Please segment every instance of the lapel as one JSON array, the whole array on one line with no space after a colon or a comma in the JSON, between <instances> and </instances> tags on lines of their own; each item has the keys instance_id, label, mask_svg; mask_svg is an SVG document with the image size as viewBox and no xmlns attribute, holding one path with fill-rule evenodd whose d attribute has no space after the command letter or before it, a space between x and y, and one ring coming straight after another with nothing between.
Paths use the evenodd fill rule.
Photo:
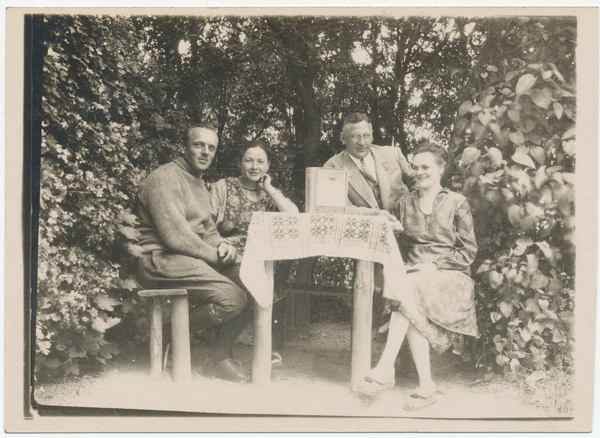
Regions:
<instances>
[{"instance_id":1,"label":"lapel","mask_svg":"<svg viewBox=\"0 0 600 438\"><path fill-rule=\"evenodd\" d=\"M378 208L378 205L372 190L355 163L350 157L348 152L346 150L342 157L342 166L348 170L348 184L356 191L358 195L362 197L369 207L374 208Z\"/></svg>"},{"instance_id":2,"label":"lapel","mask_svg":"<svg viewBox=\"0 0 600 438\"><path fill-rule=\"evenodd\" d=\"M384 155L379 151L377 147L372 147L371 149L375 162L377 176L382 204L382 208L385 210L389 209L390 190L389 167L389 163Z\"/></svg>"}]
</instances>

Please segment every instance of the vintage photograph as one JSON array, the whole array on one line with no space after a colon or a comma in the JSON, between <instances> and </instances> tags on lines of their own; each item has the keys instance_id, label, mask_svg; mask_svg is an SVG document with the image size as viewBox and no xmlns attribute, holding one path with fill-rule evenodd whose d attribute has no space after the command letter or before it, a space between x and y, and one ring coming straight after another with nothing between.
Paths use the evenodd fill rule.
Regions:
<instances>
[{"instance_id":1,"label":"vintage photograph","mask_svg":"<svg viewBox=\"0 0 600 438\"><path fill-rule=\"evenodd\" d=\"M420 419L473 420L518 420L517 430L537 430L529 420L541 421L538 430L591 430L591 387L582 392L581 377L593 374L595 312L597 111L597 71L598 9L569 10L365 9L356 10L186 10L137 13L133 10L20 12L23 46L23 220L25 291L24 418L68 416L166 416L231 415L383 420L371 430L434 430ZM578 216L589 210L590 234L582 234ZM450 432L470 429L461 421L443 427ZM592 39L592 49L582 56L581 41ZM582 271L580 257L582 248L590 253ZM583 134L582 117L594 125ZM338 422L327 429L348 430Z\"/></svg>"}]
</instances>

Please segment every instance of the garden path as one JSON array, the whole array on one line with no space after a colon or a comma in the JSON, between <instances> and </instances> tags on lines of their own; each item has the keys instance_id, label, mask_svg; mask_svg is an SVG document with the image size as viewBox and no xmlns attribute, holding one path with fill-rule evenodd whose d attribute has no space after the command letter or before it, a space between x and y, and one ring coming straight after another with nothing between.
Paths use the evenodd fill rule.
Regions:
<instances>
[{"instance_id":1,"label":"garden path","mask_svg":"<svg viewBox=\"0 0 600 438\"><path fill-rule=\"evenodd\" d=\"M258 388L252 385L236 384L217 379L207 379L200 374L204 348L198 341L192 343L192 381L185 385L176 385L167 374L158 380L150 380L146 350L123 351L119 358L101 372L53 383L40 383L36 385L34 398L39 405L54 406L134 409L139 410L217 413L383 417L493 418L548 418L552 415L542 408L524 400L517 386L506 381L502 376L474 369L472 364L465 366L459 358L449 353L433 358L432 369L440 394L438 403L418 412L409 413L402 409L403 400L417 384L417 377L413 370L396 372L396 386L374 399L355 397L350 392L350 327L349 323L329 324L311 324L307 332L288 341L280 352L283 357L283 367L273 370L271 388ZM235 348L236 357L246 364L250 364L252 357L251 335L248 330L240 338ZM374 357L378 357L378 351L383 346L374 343Z\"/></svg>"}]
</instances>

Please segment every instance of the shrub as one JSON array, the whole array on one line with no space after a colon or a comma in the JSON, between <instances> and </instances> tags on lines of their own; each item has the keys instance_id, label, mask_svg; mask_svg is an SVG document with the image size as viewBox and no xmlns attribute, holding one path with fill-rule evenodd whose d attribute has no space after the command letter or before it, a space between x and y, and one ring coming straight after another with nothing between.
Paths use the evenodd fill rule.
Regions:
<instances>
[{"instance_id":1,"label":"shrub","mask_svg":"<svg viewBox=\"0 0 600 438\"><path fill-rule=\"evenodd\" d=\"M104 332L119 323L123 314L135 309L136 302L131 293L138 285L128 274L128 265L132 257L126 252L127 244L136 239L136 218L131 212L132 196L146 172L134 163L141 153L135 144L140 137L137 121L132 113L137 101L144 99L139 88L131 87L127 80L143 81L136 74L136 68L123 40L135 44L137 37L131 24L125 20L114 18L53 16L45 19L44 93L42 99L44 117L42 128L40 195L40 218L36 331L36 369L42 373L51 372L78 375L81 359L95 359L102 364L119 350L104 339ZM130 246L132 253L136 253L136 246Z\"/></svg>"},{"instance_id":2,"label":"shrub","mask_svg":"<svg viewBox=\"0 0 600 438\"><path fill-rule=\"evenodd\" d=\"M451 145L458 171L451 180L451 185L467 197L473 212L479 250L474 266L478 321L482 336L479 353L493 353L496 364L514 374L521 369L542 371L561 359L570 342L574 307L575 213L574 209L575 129L576 114L574 64L574 44L575 30L567 21L518 19L503 30L496 44L512 57L476 66L468 98L460 106Z\"/></svg>"}]
</instances>

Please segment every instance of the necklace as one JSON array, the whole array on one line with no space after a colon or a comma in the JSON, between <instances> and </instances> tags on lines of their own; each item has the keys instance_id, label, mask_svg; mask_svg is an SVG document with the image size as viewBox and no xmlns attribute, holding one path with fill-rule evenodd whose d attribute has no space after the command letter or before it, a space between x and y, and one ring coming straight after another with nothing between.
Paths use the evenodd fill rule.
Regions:
<instances>
[{"instance_id":1,"label":"necklace","mask_svg":"<svg viewBox=\"0 0 600 438\"><path fill-rule=\"evenodd\" d=\"M257 192L261 190L260 188L255 189L251 189L244 186L241 183L238 178L238 180L237 181L239 186L243 189L250 191Z\"/></svg>"}]
</instances>

